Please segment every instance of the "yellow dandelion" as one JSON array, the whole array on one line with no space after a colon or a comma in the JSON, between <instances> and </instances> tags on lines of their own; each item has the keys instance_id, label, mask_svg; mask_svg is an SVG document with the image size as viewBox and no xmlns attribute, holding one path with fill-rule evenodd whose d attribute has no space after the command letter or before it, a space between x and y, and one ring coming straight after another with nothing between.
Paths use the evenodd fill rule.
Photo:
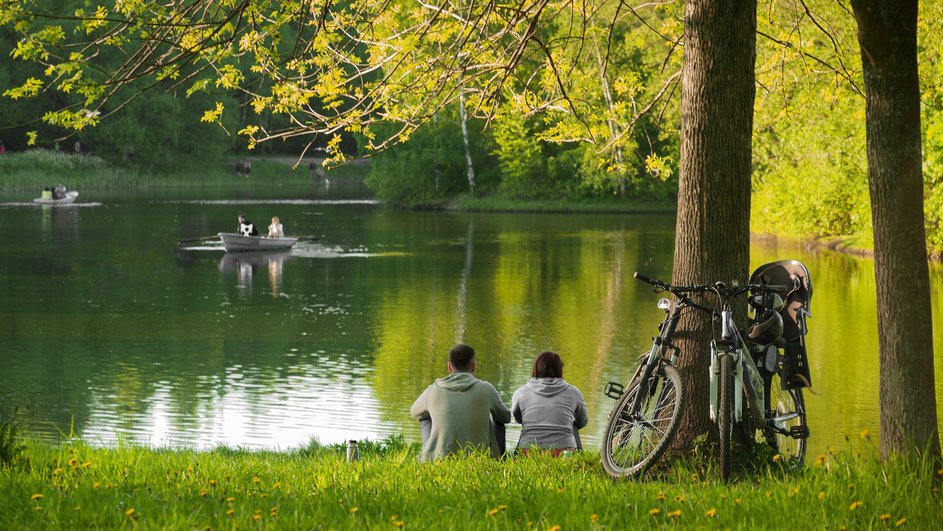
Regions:
<instances>
[{"instance_id":1,"label":"yellow dandelion","mask_svg":"<svg viewBox=\"0 0 943 531\"><path fill-rule=\"evenodd\" d=\"M767 498L772 498L773 496L773 492L771 491L766 491L765 495L766 493Z\"/></svg>"},{"instance_id":2,"label":"yellow dandelion","mask_svg":"<svg viewBox=\"0 0 943 531\"><path fill-rule=\"evenodd\" d=\"M208 493L208 490L204 488L200 490L199 495L202 497L206 497Z\"/></svg>"},{"instance_id":3,"label":"yellow dandelion","mask_svg":"<svg viewBox=\"0 0 943 531\"><path fill-rule=\"evenodd\" d=\"M397 527L403 527L405 524L406 523L402 520L398 520L393 522L393 525Z\"/></svg>"},{"instance_id":4,"label":"yellow dandelion","mask_svg":"<svg viewBox=\"0 0 943 531\"><path fill-rule=\"evenodd\" d=\"M706 511L705 515L710 518L715 518L718 511L714 508L712 508L707 511Z\"/></svg>"},{"instance_id":5,"label":"yellow dandelion","mask_svg":"<svg viewBox=\"0 0 943 531\"><path fill-rule=\"evenodd\" d=\"M781 454L775 454L772 458L773 462L779 462L782 458Z\"/></svg>"},{"instance_id":6,"label":"yellow dandelion","mask_svg":"<svg viewBox=\"0 0 943 531\"><path fill-rule=\"evenodd\" d=\"M45 496L41 493L36 493L31 496L31 500L34 500L41 499Z\"/></svg>"},{"instance_id":7,"label":"yellow dandelion","mask_svg":"<svg viewBox=\"0 0 943 531\"><path fill-rule=\"evenodd\" d=\"M498 509L494 508L487 510L487 515L492 517L496 515L499 512Z\"/></svg>"},{"instance_id":8,"label":"yellow dandelion","mask_svg":"<svg viewBox=\"0 0 943 531\"><path fill-rule=\"evenodd\" d=\"M863 505L863 503L861 500L857 500L853 502L852 502L849 508L849 510L855 510L859 508L859 507Z\"/></svg>"},{"instance_id":9,"label":"yellow dandelion","mask_svg":"<svg viewBox=\"0 0 943 531\"><path fill-rule=\"evenodd\" d=\"M661 509L659 508L653 508L649 510L649 515L652 516L656 516L660 514L661 513Z\"/></svg>"},{"instance_id":10,"label":"yellow dandelion","mask_svg":"<svg viewBox=\"0 0 943 531\"><path fill-rule=\"evenodd\" d=\"M666 496L664 492L659 492L659 493L656 497L656 501L664 501L666 498Z\"/></svg>"},{"instance_id":11,"label":"yellow dandelion","mask_svg":"<svg viewBox=\"0 0 943 531\"><path fill-rule=\"evenodd\" d=\"M860 438L864 439L870 437L870 433L868 429L863 429L860 433Z\"/></svg>"},{"instance_id":12,"label":"yellow dandelion","mask_svg":"<svg viewBox=\"0 0 943 531\"><path fill-rule=\"evenodd\" d=\"M257 476L253 476L252 478L252 482L255 484L256 484L260 483L261 479Z\"/></svg>"},{"instance_id":13,"label":"yellow dandelion","mask_svg":"<svg viewBox=\"0 0 943 531\"><path fill-rule=\"evenodd\" d=\"M820 491L818 494L818 499L823 500L825 499L826 495L827 494L823 491Z\"/></svg>"},{"instance_id":14,"label":"yellow dandelion","mask_svg":"<svg viewBox=\"0 0 943 531\"><path fill-rule=\"evenodd\" d=\"M40 506L34 506L34 510L37 511L41 511L44 509Z\"/></svg>"},{"instance_id":15,"label":"yellow dandelion","mask_svg":"<svg viewBox=\"0 0 943 531\"><path fill-rule=\"evenodd\" d=\"M736 498L733 500L735 505L740 505L742 503L740 498Z\"/></svg>"},{"instance_id":16,"label":"yellow dandelion","mask_svg":"<svg viewBox=\"0 0 943 531\"><path fill-rule=\"evenodd\" d=\"M228 509L225 514L228 516L232 516L234 513L235 512L234 509Z\"/></svg>"},{"instance_id":17,"label":"yellow dandelion","mask_svg":"<svg viewBox=\"0 0 943 531\"><path fill-rule=\"evenodd\" d=\"M227 497L226 500L229 503L231 503L235 501L235 497Z\"/></svg>"},{"instance_id":18,"label":"yellow dandelion","mask_svg":"<svg viewBox=\"0 0 943 531\"><path fill-rule=\"evenodd\" d=\"M593 522L597 522L599 518L597 514L593 514L590 516L590 520Z\"/></svg>"},{"instance_id":19,"label":"yellow dandelion","mask_svg":"<svg viewBox=\"0 0 943 531\"><path fill-rule=\"evenodd\" d=\"M816 460L816 464L819 465L823 465L826 463L827 459L826 455L822 454L824 455L817 456L819 457Z\"/></svg>"},{"instance_id":20,"label":"yellow dandelion","mask_svg":"<svg viewBox=\"0 0 943 531\"><path fill-rule=\"evenodd\" d=\"M211 480L210 479L209 484L211 487L215 487L217 485L217 481L215 480Z\"/></svg>"},{"instance_id":21,"label":"yellow dandelion","mask_svg":"<svg viewBox=\"0 0 943 531\"><path fill-rule=\"evenodd\" d=\"M79 512L81 511L81 507L79 506L75 506L73 510L77 512Z\"/></svg>"},{"instance_id":22,"label":"yellow dandelion","mask_svg":"<svg viewBox=\"0 0 943 531\"><path fill-rule=\"evenodd\" d=\"M100 482L97 482L97 481L92 484L92 488L96 488L96 489L100 487Z\"/></svg>"},{"instance_id":23,"label":"yellow dandelion","mask_svg":"<svg viewBox=\"0 0 943 531\"><path fill-rule=\"evenodd\" d=\"M268 497L268 494L266 493L262 493L261 492L260 497L264 499Z\"/></svg>"},{"instance_id":24,"label":"yellow dandelion","mask_svg":"<svg viewBox=\"0 0 943 531\"><path fill-rule=\"evenodd\" d=\"M55 468L53 471L53 475L57 476L61 474L64 470L63 468Z\"/></svg>"},{"instance_id":25,"label":"yellow dandelion","mask_svg":"<svg viewBox=\"0 0 943 531\"><path fill-rule=\"evenodd\" d=\"M272 487L272 489L276 489L274 490L280 489L282 485L281 482L275 482Z\"/></svg>"},{"instance_id":26,"label":"yellow dandelion","mask_svg":"<svg viewBox=\"0 0 943 531\"><path fill-rule=\"evenodd\" d=\"M886 513L880 515L879 518L881 521L886 522L890 520L891 516L891 515Z\"/></svg>"},{"instance_id":27,"label":"yellow dandelion","mask_svg":"<svg viewBox=\"0 0 943 531\"><path fill-rule=\"evenodd\" d=\"M907 519L905 518L901 518L895 522L895 526L897 527L901 527L902 526L906 523Z\"/></svg>"},{"instance_id":28,"label":"yellow dandelion","mask_svg":"<svg viewBox=\"0 0 943 531\"><path fill-rule=\"evenodd\" d=\"M349 511L352 514L356 513L359 509L359 508L355 506L355 507L350 508Z\"/></svg>"},{"instance_id":29,"label":"yellow dandelion","mask_svg":"<svg viewBox=\"0 0 943 531\"><path fill-rule=\"evenodd\" d=\"M681 511L682 510L678 509L677 510L670 512L666 514L667 517L675 519L679 519L681 516Z\"/></svg>"},{"instance_id":30,"label":"yellow dandelion","mask_svg":"<svg viewBox=\"0 0 943 531\"><path fill-rule=\"evenodd\" d=\"M73 468L75 468L79 466L79 461L75 458L73 458L69 460L68 464Z\"/></svg>"},{"instance_id":31,"label":"yellow dandelion","mask_svg":"<svg viewBox=\"0 0 943 531\"><path fill-rule=\"evenodd\" d=\"M685 499L686 498L682 495L679 495L675 497L675 500L680 503L684 503Z\"/></svg>"},{"instance_id":32,"label":"yellow dandelion","mask_svg":"<svg viewBox=\"0 0 943 531\"><path fill-rule=\"evenodd\" d=\"M193 471L193 470L192 466L188 466L186 469L188 473L192 473Z\"/></svg>"},{"instance_id":33,"label":"yellow dandelion","mask_svg":"<svg viewBox=\"0 0 943 531\"><path fill-rule=\"evenodd\" d=\"M509 507L505 504L500 504L496 507L501 511L509 509L507 508Z\"/></svg>"},{"instance_id":34,"label":"yellow dandelion","mask_svg":"<svg viewBox=\"0 0 943 531\"><path fill-rule=\"evenodd\" d=\"M799 487L794 487L790 489L788 494L790 497L794 496L800 492L800 491Z\"/></svg>"},{"instance_id":35,"label":"yellow dandelion","mask_svg":"<svg viewBox=\"0 0 943 531\"><path fill-rule=\"evenodd\" d=\"M92 461L88 461L84 463L82 463L81 468L85 468L89 467L92 463Z\"/></svg>"},{"instance_id":36,"label":"yellow dandelion","mask_svg":"<svg viewBox=\"0 0 943 531\"><path fill-rule=\"evenodd\" d=\"M560 531L561 527L560 525L555 525L549 528L548 527L548 531Z\"/></svg>"},{"instance_id":37,"label":"yellow dandelion","mask_svg":"<svg viewBox=\"0 0 943 531\"><path fill-rule=\"evenodd\" d=\"M262 517L260 513L255 513L252 515L252 519L256 521L262 520L261 519Z\"/></svg>"},{"instance_id":38,"label":"yellow dandelion","mask_svg":"<svg viewBox=\"0 0 943 531\"><path fill-rule=\"evenodd\" d=\"M131 517L135 517L133 516L137 513L136 512L135 508L130 508L125 511L126 516Z\"/></svg>"}]
</instances>

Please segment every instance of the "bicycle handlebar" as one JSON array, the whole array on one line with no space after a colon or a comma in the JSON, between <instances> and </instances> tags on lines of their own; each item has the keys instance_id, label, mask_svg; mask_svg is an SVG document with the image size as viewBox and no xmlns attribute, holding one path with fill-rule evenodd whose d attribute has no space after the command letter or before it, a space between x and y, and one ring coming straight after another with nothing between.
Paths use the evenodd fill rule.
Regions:
<instances>
[{"instance_id":1,"label":"bicycle handlebar","mask_svg":"<svg viewBox=\"0 0 943 531\"><path fill-rule=\"evenodd\" d=\"M748 291L759 292L768 291L784 293L790 289L786 285L749 284L742 287L735 286L731 288L727 288L725 284L719 281L712 285L706 285L682 286L672 285L657 279L650 278L636 271L633 276L637 279L647 283L662 291L667 291L679 295L687 293L701 293L709 291L714 292L723 297L732 297Z\"/></svg>"}]
</instances>

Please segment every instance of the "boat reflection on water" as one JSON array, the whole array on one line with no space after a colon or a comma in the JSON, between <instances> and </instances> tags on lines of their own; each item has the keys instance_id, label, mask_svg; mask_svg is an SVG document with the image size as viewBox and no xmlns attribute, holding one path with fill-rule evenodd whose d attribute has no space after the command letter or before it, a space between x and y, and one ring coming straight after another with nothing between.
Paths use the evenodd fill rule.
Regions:
<instances>
[{"instance_id":1,"label":"boat reflection on water","mask_svg":"<svg viewBox=\"0 0 943 531\"><path fill-rule=\"evenodd\" d=\"M238 283L238 287L248 289L252 287L253 278L259 268L265 268L269 282L271 295L275 297L279 296L282 277L283 263L292 256L291 250L280 250L276 251L268 251L233 253L227 253L220 259L219 270L224 272L235 271Z\"/></svg>"}]
</instances>

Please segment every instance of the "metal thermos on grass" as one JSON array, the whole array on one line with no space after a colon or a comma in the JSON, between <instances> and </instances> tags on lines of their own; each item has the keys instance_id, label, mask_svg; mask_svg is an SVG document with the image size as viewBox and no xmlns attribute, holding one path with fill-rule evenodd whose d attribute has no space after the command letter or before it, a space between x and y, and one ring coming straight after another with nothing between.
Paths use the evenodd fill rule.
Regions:
<instances>
[{"instance_id":1,"label":"metal thermos on grass","mask_svg":"<svg viewBox=\"0 0 943 531\"><path fill-rule=\"evenodd\" d=\"M359 449L358 444L356 440L350 440L347 447L347 460L351 462L359 460Z\"/></svg>"}]
</instances>

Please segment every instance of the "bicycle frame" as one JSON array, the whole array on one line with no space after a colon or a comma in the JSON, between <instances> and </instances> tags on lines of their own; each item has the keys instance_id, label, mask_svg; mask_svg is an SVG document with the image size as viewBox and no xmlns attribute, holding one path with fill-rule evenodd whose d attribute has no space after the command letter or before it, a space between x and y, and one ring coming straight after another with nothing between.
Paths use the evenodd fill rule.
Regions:
<instances>
[{"instance_id":1,"label":"bicycle frame","mask_svg":"<svg viewBox=\"0 0 943 531\"><path fill-rule=\"evenodd\" d=\"M719 400L719 387L718 382L720 370L719 359L723 356L730 356L733 361L734 390L743 389L747 397L749 409L754 426L765 426L766 422L764 405L765 401L765 388L763 378L737 328L734 324L731 310L726 304L720 313L721 329L721 339L711 341L709 384L710 394L710 419L716 422ZM744 417L743 392L734 394L734 420L741 423Z\"/></svg>"}]
</instances>

